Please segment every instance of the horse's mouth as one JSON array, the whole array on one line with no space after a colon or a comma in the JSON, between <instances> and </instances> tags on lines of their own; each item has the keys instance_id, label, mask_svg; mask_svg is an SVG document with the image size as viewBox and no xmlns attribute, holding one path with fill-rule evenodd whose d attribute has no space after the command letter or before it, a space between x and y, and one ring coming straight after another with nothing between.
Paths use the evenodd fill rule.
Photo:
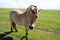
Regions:
<instances>
[{"instance_id":1,"label":"horse's mouth","mask_svg":"<svg viewBox=\"0 0 60 40\"><path fill-rule=\"evenodd\" d=\"M33 27L29 26L29 29L33 29Z\"/></svg>"},{"instance_id":2,"label":"horse's mouth","mask_svg":"<svg viewBox=\"0 0 60 40\"><path fill-rule=\"evenodd\" d=\"M32 25L29 25L29 29L34 29L34 24L30 24Z\"/></svg>"}]
</instances>

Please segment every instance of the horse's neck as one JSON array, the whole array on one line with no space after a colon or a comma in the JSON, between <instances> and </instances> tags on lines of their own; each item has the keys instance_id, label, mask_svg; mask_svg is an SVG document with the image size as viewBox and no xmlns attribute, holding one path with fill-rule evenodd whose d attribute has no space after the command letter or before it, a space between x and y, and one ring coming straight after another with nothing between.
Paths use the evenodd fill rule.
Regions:
<instances>
[{"instance_id":1,"label":"horse's neck","mask_svg":"<svg viewBox=\"0 0 60 40\"><path fill-rule=\"evenodd\" d=\"M31 19L30 15L31 17L30 12L29 14L26 10L24 13L25 15L26 21L29 25L30 23Z\"/></svg>"}]
</instances>

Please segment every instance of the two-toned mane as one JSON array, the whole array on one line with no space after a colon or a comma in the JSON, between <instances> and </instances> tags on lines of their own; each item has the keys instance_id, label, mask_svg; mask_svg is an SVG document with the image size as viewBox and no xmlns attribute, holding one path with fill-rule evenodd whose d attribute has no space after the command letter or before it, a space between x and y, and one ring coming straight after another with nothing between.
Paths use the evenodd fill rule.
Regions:
<instances>
[{"instance_id":1,"label":"two-toned mane","mask_svg":"<svg viewBox=\"0 0 60 40\"><path fill-rule=\"evenodd\" d=\"M37 12L37 6L33 5L32 5L28 7L25 12L23 12L19 10L11 10L10 13L11 25L11 32L12 30L12 33L14 28L17 33L16 24L24 26L26 30L26 40L28 40L28 31L29 27L31 29L35 28L32 26L34 26L34 22L36 22L38 10Z\"/></svg>"}]
</instances>

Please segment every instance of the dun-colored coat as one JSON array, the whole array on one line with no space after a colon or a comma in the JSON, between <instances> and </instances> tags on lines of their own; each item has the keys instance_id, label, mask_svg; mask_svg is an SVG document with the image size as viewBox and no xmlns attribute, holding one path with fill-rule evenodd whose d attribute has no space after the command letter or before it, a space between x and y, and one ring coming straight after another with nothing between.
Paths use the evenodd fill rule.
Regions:
<instances>
[{"instance_id":1,"label":"dun-colored coat","mask_svg":"<svg viewBox=\"0 0 60 40\"><path fill-rule=\"evenodd\" d=\"M38 13L37 8L37 7L33 5L29 6L25 12L23 12L19 10L14 10L10 11L10 15L11 23L11 30L13 33L13 27L16 31L17 33L16 24L17 24L25 26L26 32L26 37L25 35L26 39L27 40L28 40L28 31L29 27L31 29L33 29L33 25L31 25L35 23L33 22L35 22L37 17L37 11Z\"/></svg>"}]
</instances>

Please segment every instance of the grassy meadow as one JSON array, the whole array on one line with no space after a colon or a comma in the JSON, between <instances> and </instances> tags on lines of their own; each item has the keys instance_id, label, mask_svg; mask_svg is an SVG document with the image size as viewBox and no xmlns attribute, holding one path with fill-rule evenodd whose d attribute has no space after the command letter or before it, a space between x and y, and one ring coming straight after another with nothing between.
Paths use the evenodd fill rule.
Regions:
<instances>
[{"instance_id":1,"label":"grassy meadow","mask_svg":"<svg viewBox=\"0 0 60 40\"><path fill-rule=\"evenodd\" d=\"M44 30L48 30L60 33L60 10L44 10L40 12L39 11L38 19L35 24L36 28L38 28ZM25 35L25 29L24 28L19 26L18 24L17 26L18 32L9 32L10 30L10 20L9 13L11 9L5 8L0 8L0 40L20 40L21 37ZM39 32L35 30L29 30L29 40L60 40L60 35L57 35L49 34L45 32L39 31L41 32ZM22 9L20 10L24 11L26 10ZM26 38L22 39L25 40L25 39Z\"/></svg>"}]
</instances>

